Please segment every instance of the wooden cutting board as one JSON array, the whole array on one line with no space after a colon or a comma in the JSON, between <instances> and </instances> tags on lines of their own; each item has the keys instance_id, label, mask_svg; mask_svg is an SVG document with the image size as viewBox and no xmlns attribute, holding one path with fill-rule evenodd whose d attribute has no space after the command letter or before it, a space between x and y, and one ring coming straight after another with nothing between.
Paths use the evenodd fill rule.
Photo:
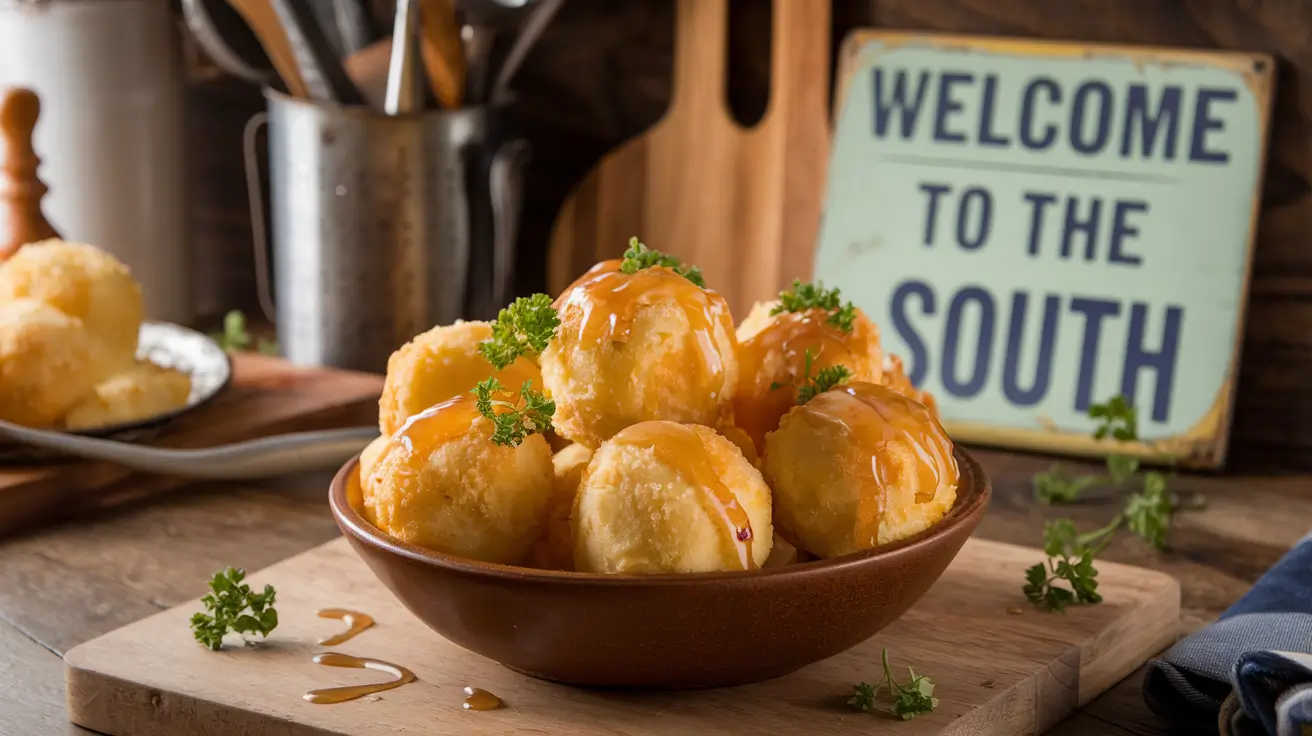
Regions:
<instances>
[{"instance_id":1,"label":"wooden cutting board","mask_svg":"<svg viewBox=\"0 0 1312 736\"><path fill-rule=\"evenodd\" d=\"M669 111L653 128L604 157L567 199L554 225L549 258L548 286L557 294L595 262L623 254L630 236L702 267L709 285L725 296L735 314L744 315L754 300L772 298L795 278L809 279L822 204L829 144L828 111L830 48L830 0L791 0L773 3L771 81L767 110L758 125L745 130L733 118L726 101L727 0L677 0L675 24L673 91Z\"/></svg>"},{"instance_id":2,"label":"wooden cutting board","mask_svg":"<svg viewBox=\"0 0 1312 736\"><path fill-rule=\"evenodd\" d=\"M233 355L233 382L211 401L169 424L153 445L181 448L197 448L240 441L279 433L371 424L377 423L377 401L382 389L383 376L330 369L297 368L282 359L250 353ZM40 524L95 509L107 508L186 485L188 480L137 473L109 463L66 460L30 466L0 466L0 538L27 530Z\"/></svg>"},{"instance_id":3,"label":"wooden cutting board","mask_svg":"<svg viewBox=\"0 0 1312 736\"><path fill-rule=\"evenodd\" d=\"M960 734L982 736L1041 733L1114 684L1175 639L1179 611L1179 585L1159 572L1101 562L1099 580L1106 602L1053 615L1030 607L1021 594L1024 568L1043 558L1039 550L971 539L942 578L914 608L879 635L849 651L776 680L734 688L676 693L604 691L574 688L531 679L451 644L422 625L387 592L342 538L250 576L253 586L275 585L281 624L267 644L211 652L193 642L188 621L198 602L166 611L72 649L65 658L69 715L75 723L116 736L239 734L250 736L377 736L397 734L623 734L889 735ZM419 680L376 696L334 705L314 705L300 699L306 690L389 680L389 674L316 665L310 658L325 649L315 642L343 629L342 622L317 618L316 610L341 606L374 615L377 625L333 650L411 667ZM935 680L936 712L908 722L845 709L854 682L879 680L881 647L887 647L903 680L907 665ZM462 711L463 686L482 687L503 698L508 707L486 712Z\"/></svg>"}]
</instances>

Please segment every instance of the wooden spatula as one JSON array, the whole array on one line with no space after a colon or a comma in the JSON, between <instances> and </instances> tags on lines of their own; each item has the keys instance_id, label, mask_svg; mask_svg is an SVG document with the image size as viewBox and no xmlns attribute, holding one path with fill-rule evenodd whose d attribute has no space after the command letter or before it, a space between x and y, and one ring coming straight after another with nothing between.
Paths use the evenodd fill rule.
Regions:
<instances>
[{"instance_id":1,"label":"wooden spatula","mask_svg":"<svg viewBox=\"0 0 1312 736\"><path fill-rule=\"evenodd\" d=\"M292 96L306 99L310 98L308 89L297 63L292 47L274 8L269 0L228 0L229 4L241 15L259 40L275 70Z\"/></svg>"},{"instance_id":2,"label":"wooden spatula","mask_svg":"<svg viewBox=\"0 0 1312 736\"><path fill-rule=\"evenodd\" d=\"M454 0L420 0L420 52L430 86L443 108L452 109L459 107L462 101L465 83L466 65L456 13Z\"/></svg>"},{"instance_id":3,"label":"wooden spatula","mask_svg":"<svg viewBox=\"0 0 1312 736\"><path fill-rule=\"evenodd\" d=\"M823 195L829 142L827 104L829 68L830 0L776 0L773 4L772 77L768 109L758 125L745 130L734 121L725 101L727 0L677 0L673 98L666 116L652 129L606 156L569 196L556 220L551 243L548 280L555 293L597 261L622 254L630 236L702 267L709 286L723 293L737 316L743 316L754 300L771 298L794 278L809 278Z\"/></svg>"}]
</instances>

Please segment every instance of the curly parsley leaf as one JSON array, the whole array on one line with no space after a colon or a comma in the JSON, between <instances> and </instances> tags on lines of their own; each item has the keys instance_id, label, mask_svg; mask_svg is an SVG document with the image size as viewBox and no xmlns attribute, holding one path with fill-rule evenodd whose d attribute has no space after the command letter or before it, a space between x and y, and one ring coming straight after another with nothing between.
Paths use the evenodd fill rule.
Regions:
<instances>
[{"instance_id":1,"label":"curly parsley leaf","mask_svg":"<svg viewBox=\"0 0 1312 736\"><path fill-rule=\"evenodd\" d=\"M804 372L801 386L794 386L797 390L797 405L803 405L816 396L829 390L849 380L854 374L850 369L842 365L835 365L820 369L813 377L812 372L815 354L809 349L805 351L805 359ZM769 388L773 391L790 384L782 384L774 381Z\"/></svg>"},{"instance_id":2,"label":"curly parsley leaf","mask_svg":"<svg viewBox=\"0 0 1312 736\"><path fill-rule=\"evenodd\" d=\"M262 593L253 592L249 585L242 582L245 576L243 569L229 567L215 574L209 584L212 592L201 599L208 612L197 612L191 617L190 622L195 640L214 651L221 650L224 636L230 632L244 634L258 634L265 638L278 626L278 616L274 606L276 594L272 586L266 585Z\"/></svg>"},{"instance_id":3,"label":"curly parsley leaf","mask_svg":"<svg viewBox=\"0 0 1312 736\"><path fill-rule=\"evenodd\" d=\"M912 668L908 667L910 680L904 685L897 683L890 666L888 649L882 651L883 678L873 685L866 682L861 682L854 685L854 694L846 701L849 706L864 712L875 711L877 696L886 684L891 700L890 712L894 715L906 720L932 712L938 705L938 699L933 697L935 684L930 678L916 674Z\"/></svg>"},{"instance_id":4,"label":"curly parsley leaf","mask_svg":"<svg viewBox=\"0 0 1312 736\"><path fill-rule=\"evenodd\" d=\"M818 309L829 313L827 321L845 332L851 332L856 315L856 309L852 303L841 301L840 289L825 289L822 284L805 283L795 280L791 290L782 291L779 295L780 303L771 310L771 316L786 312L800 312L810 309Z\"/></svg>"},{"instance_id":5,"label":"curly parsley leaf","mask_svg":"<svg viewBox=\"0 0 1312 736\"><path fill-rule=\"evenodd\" d=\"M1070 519L1060 519L1046 522L1044 532L1044 550L1049 560L1026 569L1026 583L1022 590L1030 602L1049 611L1062 612L1071 604L1096 604L1103 600L1097 589L1097 571L1093 561L1122 522L1122 517L1118 516L1107 526L1086 534L1080 534Z\"/></svg>"},{"instance_id":6,"label":"curly parsley leaf","mask_svg":"<svg viewBox=\"0 0 1312 736\"><path fill-rule=\"evenodd\" d=\"M1134 476L1140 465L1140 460L1132 456L1115 454L1107 456L1106 461L1109 479L1112 484L1118 486L1123 484Z\"/></svg>"},{"instance_id":7,"label":"curly parsley leaf","mask_svg":"<svg viewBox=\"0 0 1312 736\"><path fill-rule=\"evenodd\" d=\"M224 317L222 331L210 334L223 350L230 352L250 350L254 348L257 352L268 355L278 355L278 348L277 343L261 336L257 338L249 332L245 315L239 310L230 310Z\"/></svg>"},{"instance_id":8,"label":"curly parsley leaf","mask_svg":"<svg viewBox=\"0 0 1312 736\"><path fill-rule=\"evenodd\" d=\"M868 712L874 710L876 706L876 699L879 689L879 685L872 685L864 681L854 685L854 692L851 698L850 697L846 704L860 711Z\"/></svg>"},{"instance_id":9,"label":"curly parsley leaf","mask_svg":"<svg viewBox=\"0 0 1312 736\"><path fill-rule=\"evenodd\" d=\"M518 392L519 402L505 400L497 396L514 396L494 376L477 384L473 391L476 397L476 406L479 413L494 422L493 442L501 445L518 446L530 435L544 433L552 429L552 420L555 410L555 403L539 392L532 390L531 381L525 381Z\"/></svg>"},{"instance_id":10,"label":"curly parsley leaf","mask_svg":"<svg viewBox=\"0 0 1312 736\"><path fill-rule=\"evenodd\" d=\"M531 296L518 298L510 305L500 310L496 321L492 326L493 336L479 345L479 351L498 370L509 365L522 355L532 358L540 354L555 335L560 323L560 319L549 295L539 293Z\"/></svg>"},{"instance_id":11,"label":"curly parsley leaf","mask_svg":"<svg viewBox=\"0 0 1312 736\"><path fill-rule=\"evenodd\" d=\"M701 288L706 288L705 280L698 266L685 265L678 259L647 247L636 236L629 240L629 245L624 254L620 269L625 274L633 274L640 270L658 266L669 268Z\"/></svg>"},{"instance_id":12,"label":"curly parsley leaf","mask_svg":"<svg viewBox=\"0 0 1312 736\"><path fill-rule=\"evenodd\" d=\"M1131 494L1127 499L1124 513L1130 530L1158 549L1167 549L1167 533L1170 527L1174 511L1171 497L1167 492L1166 476L1158 472L1150 472L1144 475L1143 488L1141 492Z\"/></svg>"},{"instance_id":13,"label":"curly parsley leaf","mask_svg":"<svg viewBox=\"0 0 1312 736\"><path fill-rule=\"evenodd\" d=\"M1045 505L1072 503L1079 497L1082 492L1091 486L1098 480L1097 476L1089 475L1074 476L1067 474L1059 463L1054 463L1049 470L1035 474L1031 479L1036 501Z\"/></svg>"},{"instance_id":14,"label":"curly parsley leaf","mask_svg":"<svg viewBox=\"0 0 1312 736\"><path fill-rule=\"evenodd\" d=\"M1124 396L1116 395L1104 404L1093 404L1088 411L1090 417L1100 421L1092 436L1100 440L1110 437L1121 442L1128 442L1138 440L1137 427L1137 414L1135 408L1129 405Z\"/></svg>"}]
</instances>

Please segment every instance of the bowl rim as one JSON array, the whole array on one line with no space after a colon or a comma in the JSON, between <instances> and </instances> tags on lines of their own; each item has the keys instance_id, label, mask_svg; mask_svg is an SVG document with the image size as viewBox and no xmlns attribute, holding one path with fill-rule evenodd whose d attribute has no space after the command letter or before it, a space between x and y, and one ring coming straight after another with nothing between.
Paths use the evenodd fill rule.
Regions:
<instances>
[{"instance_id":1,"label":"bowl rim","mask_svg":"<svg viewBox=\"0 0 1312 736\"><path fill-rule=\"evenodd\" d=\"M329 507L342 532L381 551L416 562L457 572L494 578L571 585L589 585L610 587L660 586L715 582L739 584L820 575L867 565L875 561L909 556L962 525L974 526L986 508L992 494L991 480L975 458L960 446L954 446L954 454L959 464L966 466L974 482L967 494L958 493L957 499L944 517L919 533L887 545L842 556L765 569L692 573L628 574L605 574L543 569L481 561L426 549L391 537L364 519L350 504L346 496L348 473L356 472L360 456L351 457L334 475L329 488Z\"/></svg>"}]
</instances>

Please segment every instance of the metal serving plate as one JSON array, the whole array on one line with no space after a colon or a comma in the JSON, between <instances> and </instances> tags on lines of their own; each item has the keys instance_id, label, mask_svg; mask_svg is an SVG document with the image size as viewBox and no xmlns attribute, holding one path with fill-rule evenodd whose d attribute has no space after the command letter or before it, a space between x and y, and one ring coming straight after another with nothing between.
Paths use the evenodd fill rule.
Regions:
<instances>
[{"instance_id":1,"label":"metal serving plate","mask_svg":"<svg viewBox=\"0 0 1312 736\"><path fill-rule=\"evenodd\" d=\"M229 355L210 337L197 331L174 324L162 322L146 322L141 326L137 357L191 375L191 392L185 405L165 413L130 423L69 432L76 435L109 439L125 442L139 443L154 439L174 419L201 406L219 394L231 382L232 370ZM0 443L0 465L53 460L58 456L48 451L10 443Z\"/></svg>"}]
</instances>

